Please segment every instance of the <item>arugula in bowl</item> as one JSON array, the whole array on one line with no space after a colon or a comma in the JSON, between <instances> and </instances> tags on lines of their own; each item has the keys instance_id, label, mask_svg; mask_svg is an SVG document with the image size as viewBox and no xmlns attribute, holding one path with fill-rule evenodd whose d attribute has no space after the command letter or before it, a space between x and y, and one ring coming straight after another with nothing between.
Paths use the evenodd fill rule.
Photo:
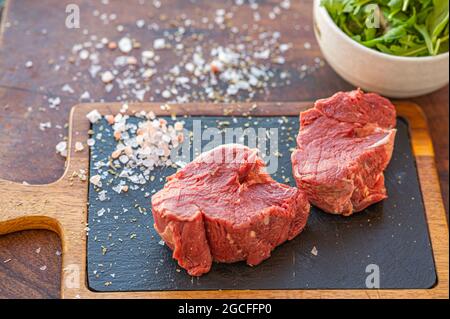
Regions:
<instances>
[{"instance_id":1,"label":"arugula in bowl","mask_svg":"<svg viewBox=\"0 0 450 319\"><path fill-rule=\"evenodd\" d=\"M365 46L389 54L409 57L432 56L447 52L449 48L449 0L321 0L321 4L326 8L331 17L342 30L353 39Z\"/></svg>"}]
</instances>

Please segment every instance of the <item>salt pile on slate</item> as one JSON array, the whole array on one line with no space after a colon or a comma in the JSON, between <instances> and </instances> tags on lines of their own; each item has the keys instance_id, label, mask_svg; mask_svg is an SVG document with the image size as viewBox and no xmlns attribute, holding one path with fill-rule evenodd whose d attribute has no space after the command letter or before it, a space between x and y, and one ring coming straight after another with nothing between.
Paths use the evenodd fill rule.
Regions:
<instances>
[{"instance_id":1,"label":"salt pile on slate","mask_svg":"<svg viewBox=\"0 0 450 319\"><path fill-rule=\"evenodd\" d=\"M124 104L118 114L114 115L110 114L103 116L96 110L89 113L87 117L93 125L104 118L108 126L105 130L111 131L117 143L114 150L108 157L108 161L95 161L95 168L99 173L90 177L90 182L99 190L102 186L103 181L110 179L112 175L120 178L120 182L112 188L116 193L128 192L129 186L126 181L130 182L135 189L139 187L135 185L142 185L152 179L151 172L155 167L166 166L176 167L184 164L183 162L175 163L170 159L171 151L177 148L184 140L183 130L184 126L183 122L178 121L171 125L163 118L157 118L153 112L146 112L142 111L132 115L143 120L136 124L129 122L130 116L126 113L128 109L128 105ZM102 140L102 133L97 133L93 140ZM106 193L100 192L101 199L106 199ZM93 146L96 144L91 142L90 144Z\"/></svg>"}]
</instances>

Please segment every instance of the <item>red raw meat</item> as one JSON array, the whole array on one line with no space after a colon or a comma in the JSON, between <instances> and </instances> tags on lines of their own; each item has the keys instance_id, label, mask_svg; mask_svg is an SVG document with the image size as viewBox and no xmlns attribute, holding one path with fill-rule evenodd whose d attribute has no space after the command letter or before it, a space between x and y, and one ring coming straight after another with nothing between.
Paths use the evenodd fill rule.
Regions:
<instances>
[{"instance_id":1,"label":"red raw meat","mask_svg":"<svg viewBox=\"0 0 450 319\"><path fill-rule=\"evenodd\" d=\"M297 148L292 155L293 173L299 188L305 191L311 204L316 206L329 213L348 216L386 198L387 194L384 183L384 172L392 156L396 132L396 111L394 105L388 100L376 94L371 93L365 94L360 90L349 92L339 92L330 98L317 101L314 108L300 114L300 131L297 138Z\"/></svg>"},{"instance_id":2,"label":"red raw meat","mask_svg":"<svg viewBox=\"0 0 450 319\"><path fill-rule=\"evenodd\" d=\"M155 229L173 251L173 256L190 275L199 276L209 271L213 261L227 263L246 260L247 264L254 266L269 258L272 250L287 240L291 240L303 230L309 215L310 206L302 191L274 181L265 171L265 164L258 156L257 151L241 145L232 144L221 146L203 154L175 174L169 177L165 187L152 197L152 204Z\"/></svg>"}]
</instances>

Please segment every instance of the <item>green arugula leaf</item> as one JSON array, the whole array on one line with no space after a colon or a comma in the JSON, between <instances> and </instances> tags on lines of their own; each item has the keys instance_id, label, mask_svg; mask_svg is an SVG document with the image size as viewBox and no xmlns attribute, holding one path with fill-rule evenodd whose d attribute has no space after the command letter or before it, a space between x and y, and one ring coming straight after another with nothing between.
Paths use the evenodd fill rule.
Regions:
<instances>
[{"instance_id":1,"label":"green arugula leaf","mask_svg":"<svg viewBox=\"0 0 450 319\"><path fill-rule=\"evenodd\" d=\"M387 54L403 56L420 56L435 55L448 52L449 44L449 5L448 0L321 0L321 4L325 7L334 21L349 37L366 46Z\"/></svg>"},{"instance_id":2,"label":"green arugula leaf","mask_svg":"<svg viewBox=\"0 0 450 319\"><path fill-rule=\"evenodd\" d=\"M438 37L442 32L448 24L449 20L449 4L448 0L434 0L434 9L427 19L427 26L432 39L434 43Z\"/></svg>"},{"instance_id":3,"label":"green arugula leaf","mask_svg":"<svg viewBox=\"0 0 450 319\"><path fill-rule=\"evenodd\" d=\"M424 39L428 50L430 54L430 55L434 55L434 49L432 41L427 28L425 25L417 25L416 23L415 27L422 36Z\"/></svg>"},{"instance_id":4,"label":"green arugula leaf","mask_svg":"<svg viewBox=\"0 0 450 319\"><path fill-rule=\"evenodd\" d=\"M369 41L366 41L362 42L362 44L369 47L373 47L377 44L384 42L390 43L391 42L406 35L405 25L401 25L401 26L396 27L389 30L380 37L374 39Z\"/></svg>"}]
</instances>

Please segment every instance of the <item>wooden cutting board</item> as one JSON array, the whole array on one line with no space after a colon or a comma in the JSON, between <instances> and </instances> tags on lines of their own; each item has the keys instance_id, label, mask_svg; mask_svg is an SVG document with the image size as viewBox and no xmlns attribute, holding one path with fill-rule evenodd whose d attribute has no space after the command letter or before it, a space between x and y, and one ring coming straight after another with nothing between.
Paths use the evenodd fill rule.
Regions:
<instances>
[{"instance_id":1,"label":"wooden cutting board","mask_svg":"<svg viewBox=\"0 0 450 319\"><path fill-rule=\"evenodd\" d=\"M64 177L52 184L39 186L23 185L0 180L0 192L2 199L0 209L0 234L27 229L51 229L61 236L63 248L63 263L61 297L66 298L130 298L137 297L160 298L264 298L348 298L352 297L415 298L448 298L448 231L434 163L434 155L426 121L419 107L411 103L398 103L397 107L399 116L407 122L399 125L409 128L405 137L408 143L397 147L411 146L417 169L419 197L423 198L423 207L419 198L413 208L420 207L414 214L421 214L426 225L416 240L428 239L428 228L434 262L422 264L430 268L427 276L416 282L417 286L404 281L406 288L423 288L419 289L384 289L378 290L356 289L336 289L358 287L339 285L327 286L326 282L316 286L312 276L308 286L303 274L297 284L268 284L264 286L240 282L221 286L221 278L225 276L231 282L241 274L228 270L241 269L247 276L249 269L255 272L272 270L273 282L278 282L276 268L267 266L274 262L283 265L283 254L290 249L294 249L308 238L308 229L295 240L278 248L272 258L258 267L250 268L239 264L218 266L208 275L215 284L209 284L206 276L200 279L200 284L186 286L186 274L181 271L176 274L181 278L176 285L167 285L171 279L161 283L160 288L150 285L137 287L132 285L132 280L117 281L111 280L112 285L105 285L105 278L92 276L95 264L99 263L98 250L91 238L93 230L102 231L90 225L89 246L86 234L87 221L92 221L93 214L88 212L89 184L73 177L73 172L89 169L89 151L75 152L74 147L76 141L87 141L90 124L85 115L95 108L104 114L117 113L121 106L117 104L86 104L75 107L71 112L69 142L70 148ZM271 118L279 116L297 116L299 112L308 108L312 103L260 103L257 108L252 108L253 104L229 105L192 104L171 106L178 115L187 114L194 116L223 116L226 109L227 116L249 114L256 118L262 117ZM391 217L400 217L393 208L386 205L375 205L374 211L365 212L356 219L362 226L367 228L349 242L377 241L377 224L383 224ZM161 116L170 116L166 111L162 111L159 104L130 104L130 112L140 110L153 111ZM329 250L318 236L314 241L321 256ZM399 254L391 256L394 260L402 255L403 242L410 242L411 238L397 238ZM390 193L391 197L396 198L398 207L412 199ZM344 277L334 278L330 270L326 275L331 277L330 282L346 282ZM430 260L431 250L427 253L426 244L422 250L426 256L418 261ZM315 211L316 219L329 219L328 215ZM163 260L171 252L159 245ZM317 262L307 254L303 254L304 262ZM154 282L155 274L149 272L147 281ZM391 266L407 267L401 260ZM336 233L323 233L323 237L328 239ZM419 278L409 271L404 277ZM334 259L321 259L333 266ZM368 215L374 220L361 224ZM176 263L167 259L167 268ZM403 288L390 283L389 288ZM305 252L313 247L302 247ZM287 276L293 276L290 267ZM353 223L351 218L345 223ZM119 267L118 271L127 271ZM377 218L381 213L384 218ZM332 223L338 221L326 220Z\"/></svg>"}]
</instances>

